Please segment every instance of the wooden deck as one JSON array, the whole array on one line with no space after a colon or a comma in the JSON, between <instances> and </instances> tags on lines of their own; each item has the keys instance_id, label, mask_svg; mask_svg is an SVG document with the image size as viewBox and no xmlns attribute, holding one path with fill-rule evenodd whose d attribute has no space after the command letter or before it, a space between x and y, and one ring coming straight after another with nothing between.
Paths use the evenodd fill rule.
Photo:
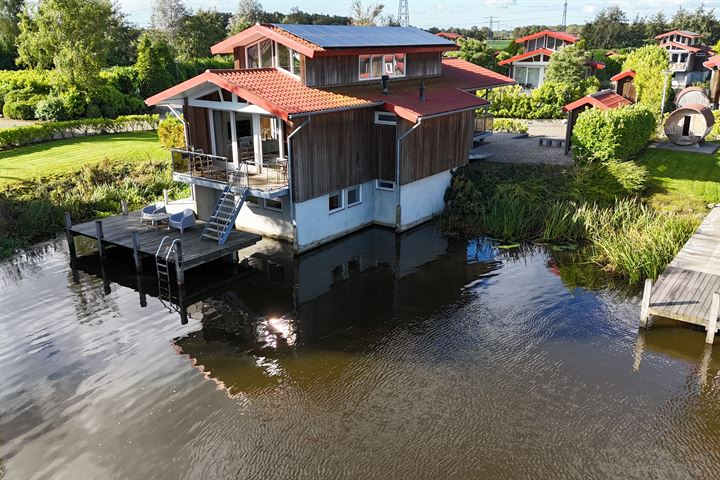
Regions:
<instances>
[{"instance_id":1,"label":"wooden deck","mask_svg":"<svg viewBox=\"0 0 720 480\"><path fill-rule=\"evenodd\" d=\"M111 216L101 220L102 226L102 238L103 244L119 246L135 251L135 238L137 238L137 253L154 257L163 238L167 236L173 239L180 239L182 249L181 270L187 270L215 259L228 256L261 240L261 236L245 232L233 231L230 235L225 245L221 246L215 241L203 238L201 234L204 225L203 221L197 221L197 228L185 231L183 235L178 230L165 227L155 228L146 226L140 219L140 211L134 211L124 215ZM98 240L96 221L92 221L70 226L69 230L72 235L79 235Z\"/></svg>"},{"instance_id":2,"label":"wooden deck","mask_svg":"<svg viewBox=\"0 0 720 480\"><path fill-rule=\"evenodd\" d=\"M720 206L711 210L698 229L689 240L654 285L646 283L641 324L653 315L711 328L713 337L718 314L717 307L713 301L714 294L720 291Z\"/></svg>"}]
</instances>

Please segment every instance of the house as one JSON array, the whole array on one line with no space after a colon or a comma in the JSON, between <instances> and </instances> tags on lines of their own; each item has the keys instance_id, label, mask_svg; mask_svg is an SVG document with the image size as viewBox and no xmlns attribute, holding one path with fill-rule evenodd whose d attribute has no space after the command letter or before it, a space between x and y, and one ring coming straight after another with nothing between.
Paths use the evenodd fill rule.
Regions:
<instances>
[{"instance_id":1,"label":"house","mask_svg":"<svg viewBox=\"0 0 720 480\"><path fill-rule=\"evenodd\" d=\"M571 145L572 133L579 114L590 108L596 108L600 110L607 110L632 104L632 102L626 98L611 90L607 89L588 95L568 104L563 107L563 111L568 114L568 118L566 131L565 154L570 153Z\"/></svg>"},{"instance_id":2,"label":"house","mask_svg":"<svg viewBox=\"0 0 720 480\"><path fill-rule=\"evenodd\" d=\"M717 108L720 101L720 55L715 55L703 63L703 66L707 69L711 71L710 86L710 101L714 108Z\"/></svg>"},{"instance_id":3,"label":"house","mask_svg":"<svg viewBox=\"0 0 720 480\"><path fill-rule=\"evenodd\" d=\"M565 46L576 43L578 38L568 33L544 30L534 34L516 39L515 42L523 45L523 52L507 59L500 61L498 65L507 66L510 70L510 76L526 89L530 90L539 87L543 83L546 70L549 64L551 55Z\"/></svg>"},{"instance_id":4,"label":"house","mask_svg":"<svg viewBox=\"0 0 720 480\"><path fill-rule=\"evenodd\" d=\"M440 37L451 41L455 43L462 37L461 35L453 32L440 32L436 34L436 35Z\"/></svg>"},{"instance_id":5,"label":"house","mask_svg":"<svg viewBox=\"0 0 720 480\"><path fill-rule=\"evenodd\" d=\"M443 197L455 168L467 164L477 125L485 125L474 117L489 104L475 92L516 83L511 78L456 58L443 58L443 53L458 49L455 43L415 28L308 25L257 24L212 47L213 54L233 54L234 70L209 70L146 100L148 105L165 106L177 114L182 109L188 149L173 152L174 179L190 184L198 217L208 220L206 237L219 241L233 228L292 241L295 252L302 252L375 223L401 232L426 221L444 209Z\"/></svg>"},{"instance_id":6,"label":"house","mask_svg":"<svg viewBox=\"0 0 720 480\"><path fill-rule=\"evenodd\" d=\"M709 72L703 67L703 63L709 59L712 54L711 49L700 42L700 34L679 30L674 30L655 37L668 52L669 58L669 68L672 73L672 87L677 88L682 88L698 82L705 82L709 76Z\"/></svg>"},{"instance_id":7,"label":"house","mask_svg":"<svg viewBox=\"0 0 720 480\"><path fill-rule=\"evenodd\" d=\"M629 69L621 72L611 77L610 79L615 85L615 93L619 94L633 103L637 101L637 94L634 82L634 79L636 75L635 71Z\"/></svg>"}]
</instances>

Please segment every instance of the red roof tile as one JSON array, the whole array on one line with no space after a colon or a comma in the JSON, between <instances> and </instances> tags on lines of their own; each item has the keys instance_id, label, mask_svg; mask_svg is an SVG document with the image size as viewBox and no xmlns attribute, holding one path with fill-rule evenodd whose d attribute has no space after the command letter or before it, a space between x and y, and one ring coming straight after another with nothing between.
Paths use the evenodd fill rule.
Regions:
<instances>
[{"instance_id":1,"label":"red roof tile","mask_svg":"<svg viewBox=\"0 0 720 480\"><path fill-rule=\"evenodd\" d=\"M678 34L685 37L690 38L698 38L702 35L692 32L677 30L672 30L672 31L660 34L655 37L656 39L660 39L668 36Z\"/></svg>"},{"instance_id":2,"label":"red roof tile","mask_svg":"<svg viewBox=\"0 0 720 480\"><path fill-rule=\"evenodd\" d=\"M633 78L636 76L636 72L632 70L625 70L611 77L610 80L611 81L615 82L623 79L628 77Z\"/></svg>"},{"instance_id":3,"label":"red roof tile","mask_svg":"<svg viewBox=\"0 0 720 480\"><path fill-rule=\"evenodd\" d=\"M605 68L606 64L605 63L592 60L587 60L586 64L592 68L600 70Z\"/></svg>"},{"instance_id":4,"label":"red roof tile","mask_svg":"<svg viewBox=\"0 0 720 480\"><path fill-rule=\"evenodd\" d=\"M568 104L563 107L563 112L568 112L586 105L590 105L601 110L607 110L624 106L630 105L632 102L611 90L604 90L590 95L588 95L574 102Z\"/></svg>"},{"instance_id":5,"label":"red roof tile","mask_svg":"<svg viewBox=\"0 0 720 480\"><path fill-rule=\"evenodd\" d=\"M348 108L373 106L373 102L323 90L307 87L294 78L273 68L266 69L232 70L211 70L147 99L147 105L156 105L174 98L180 98L185 91L207 82L214 84L237 95L251 103L285 119L292 115Z\"/></svg>"},{"instance_id":6,"label":"red roof tile","mask_svg":"<svg viewBox=\"0 0 720 480\"><path fill-rule=\"evenodd\" d=\"M550 56L554 53L554 51L546 48L541 48L534 50L516 55L507 59L498 62L498 65L506 65L515 62L541 54L544 54Z\"/></svg>"},{"instance_id":7,"label":"red roof tile","mask_svg":"<svg viewBox=\"0 0 720 480\"><path fill-rule=\"evenodd\" d=\"M441 77L444 82L451 83L454 87L466 90L478 90L516 84L515 80L505 75L474 64L459 58L442 58L443 72Z\"/></svg>"},{"instance_id":8,"label":"red roof tile","mask_svg":"<svg viewBox=\"0 0 720 480\"><path fill-rule=\"evenodd\" d=\"M676 48L679 49L684 50L695 53L696 52L703 50L700 45L698 47L694 46L685 45L677 42L671 41L667 42L665 42L660 44L661 47L667 47L671 46Z\"/></svg>"},{"instance_id":9,"label":"red roof tile","mask_svg":"<svg viewBox=\"0 0 720 480\"><path fill-rule=\"evenodd\" d=\"M548 30L544 30L539 32L519 38L514 41L517 43L522 43L526 41L541 37L546 35L551 37L573 43L577 42L579 40L576 36L563 32L559 32Z\"/></svg>"},{"instance_id":10,"label":"red roof tile","mask_svg":"<svg viewBox=\"0 0 720 480\"><path fill-rule=\"evenodd\" d=\"M438 32L440 33L436 33L436 35L442 37L447 38L453 40L457 40L455 39L461 38L461 35L453 32Z\"/></svg>"},{"instance_id":11,"label":"red roof tile","mask_svg":"<svg viewBox=\"0 0 720 480\"><path fill-rule=\"evenodd\" d=\"M704 66L709 69L720 68L720 55L715 55L711 57L710 58L710 59L703 63L703 67Z\"/></svg>"}]
</instances>

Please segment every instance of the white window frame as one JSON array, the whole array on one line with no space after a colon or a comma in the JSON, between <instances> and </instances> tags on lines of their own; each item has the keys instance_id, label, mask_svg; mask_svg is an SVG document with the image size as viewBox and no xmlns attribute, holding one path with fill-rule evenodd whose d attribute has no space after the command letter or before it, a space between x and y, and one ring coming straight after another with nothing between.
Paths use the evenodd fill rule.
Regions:
<instances>
[{"instance_id":1,"label":"white window frame","mask_svg":"<svg viewBox=\"0 0 720 480\"><path fill-rule=\"evenodd\" d=\"M271 199L265 198L263 202L263 205L264 209L272 211L282 212L284 209L284 203L282 199L283 198L273 198ZM279 202L281 206L279 208L277 207L272 206L268 205L268 200L276 202Z\"/></svg>"},{"instance_id":2,"label":"white window frame","mask_svg":"<svg viewBox=\"0 0 720 480\"><path fill-rule=\"evenodd\" d=\"M380 111L375 111L375 124L384 125L388 125L397 126L397 115L393 113ZM393 120L382 120L379 118L383 116L392 117L395 119Z\"/></svg>"},{"instance_id":3,"label":"white window frame","mask_svg":"<svg viewBox=\"0 0 720 480\"><path fill-rule=\"evenodd\" d=\"M254 46L256 46L258 50L258 63L260 64L258 68L268 68L272 67L276 65L276 48L275 42L267 38L263 38L251 44L250 44L245 47L245 65L248 69L249 63L248 49ZM271 46L271 65L262 65L262 60L261 51L259 45L265 41L269 41Z\"/></svg>"},{"instance_id":4,"label":"white window frame","mask_svg":"<svg viewBox=\"0 0 720 480\"><path fill-rule=\"evenodd\" d=\"M345 198L345 204L347 208L348 208L362 204L362 190L361 185L355 185L344 190ZM349 194L351 190L357 190L357 201L352 203L349 200Z\"/></svg>"},{"instance_id":5,"label":"white window frame","mask_svg":"<svg viewBox=\"0 0 720 480\"><path fill-rule=\"evenodd\" d=\"M299 79L300 77L300 67L298 64L298 72L295 71L294 59L294 55L301 55L300 53L287 46L276 41L274 41L273 60L273 65L282 71L287 73ZM289 55L290 71L280 66L279 61L279 50L280 46L288 50Z\"/></svg>"},{"instance_id":6,"label":"white window frame","mask_svg":"<svg viewBox=\"0 0 720 480\"><path fill-rule=\"evenodd\" d=\"M328 194L328 214L336 213L345 209L345 199L344 190L339 190ZM340 203L339 207L334 209L330 209L329 202L331 197L335 196L336 194L339 199Z\"/></svg>"},{"instance_id":7,"label":"white window frame","mask_svg":"<svg viewBox=\"0 0 720 480\"><path fill-rule=\"evenodd\" d=\"M245 199L245 204L249 207L253 208L257 208L261 207L261 198L256 196L250 195L248 195ZM256 200L250 200L252 199L250 198L254 199Z\"/></svg>"},{"instance_id":8,"label":"white window frame","mask_svg":"<svg viewBox=\"0 0 720 480\"><path fill-rule=\"evenodd\" d=\"M367 81L380 79L384 74L391 78L402 78L407 76L407 54L402 52L397 53L376 54L364 55L358 55L357 60L359 69L358 74L358 81ZM382 57L382 68L383 72L380 76L374 77L372 75L372 61L374 57ZM368 77L362 77L362 63L365 56L370 58L371 71ZM393 55L393 74L388 74L385 70L385 61L383 57ZM403 55L403 71L402 75L395 75L396 57L400 55Z\"/></svg>"},{"instance_id":9,"label":"white window frame","mask_svg":"<svg viewBox=\"0 0 720 480\"><path fill-rule=\"evenodd\" d=\"M377 179L376 182L376 189L380 190L389 191L394 191L395 189L395 183L394 181ZM390 187L383 185L380 184L382 183L388 184L392 185Z\"/></svg>"}]
</instances>

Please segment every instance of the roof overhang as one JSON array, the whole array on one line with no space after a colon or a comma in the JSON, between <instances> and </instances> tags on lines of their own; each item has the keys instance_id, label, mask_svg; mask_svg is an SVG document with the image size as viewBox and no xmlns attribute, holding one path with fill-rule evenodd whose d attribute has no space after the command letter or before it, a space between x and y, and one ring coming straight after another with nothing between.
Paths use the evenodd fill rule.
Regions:
<instances>
[{"instance_id":1,"label":"roof overhang","mask_svg":"<svg viewBox=\"0 0 720 480\"><path fill-rule=\"evenodd\" d=\"M686 32L678 30L672 30L674 31L667 32L656 36L655 39L660 39L673 35L677 35L675 34L688 38L698 38L702 35L691 32Z\"/></svg>"},{"instance_id":2,"label":"roof overhang","mask_svg":"<svg viewBox=\"0 0 720 480\"><path fill-rule=\"evenodd\" d=\"M523 53L498 62L498 65L506 65L542 54L551 56L555 51L545 48L538 49Z\"/></svg>"},{"instance_id":3,"label":"roof overhang","mask_svg":"<svg viewBox=\"0 0 720 480\"><path fill-rule=\"evenodd\" d=\"M249 45L264 38L268 38L284 45L306 56L311 58L319 51L305 43L294 39L289 36L283 35L274 29L262 24L257 24L212 46L210 51L214 54L232 54L235 48Z\"/></svg>"},{"instance_id":4,"label":"roof overhang","mask_svg":"<svg viewBox=\"0 0 720 480\"><path fill-rule=\"evenodd\" d=\"M625 78L633 78L636 76L636 72L630 69L621 72L615 75L610 78L610 81L615 82L616 82Z\"/></svg>"},{"instance_id":5,"label":"roof overhang","mask_svg":"<svg viewBox=\"0 0 720 480\"><path fill-rule=\"evenodd\" d=\"M522 43L526 41L535 39L543 36L547 36L569 42L574 43L578 41L578 37L564 32L557 32L548 30L544 30L539 32L522 37L515 40L516 43Z\"/></svg>"}]
</instances>

